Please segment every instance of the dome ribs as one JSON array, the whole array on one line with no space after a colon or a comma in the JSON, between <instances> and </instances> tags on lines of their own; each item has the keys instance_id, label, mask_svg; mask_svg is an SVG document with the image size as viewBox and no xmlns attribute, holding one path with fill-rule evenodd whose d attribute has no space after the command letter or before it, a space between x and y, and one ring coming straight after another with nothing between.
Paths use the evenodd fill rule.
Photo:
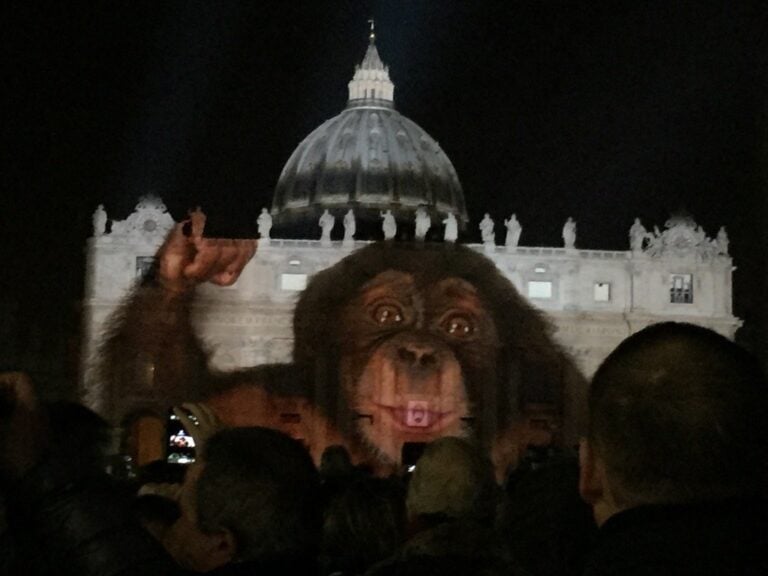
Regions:
<instances>
[{"instance_id":1,"label":"dome ribs","mask_svg":"<svg viewBox=\"0 0 768 576\"><path fill-rule=\"evenodd\" d=\"M425 206L434 218L452 211L463 224L468 220L462 188L455 170L448 157L435 140L416 124L394 109L393 98L394 86L375 46L372 42L349 85L349 99L345 109L309 134L296 149L284 167L275 190L272 213L276 225L283 223L300 224L307 230L315 231L319 214L325 209L333 211L337 217L352 206L359 223L366 222L380 233L380 210L393 209L400 226L410 226L416 207Z\"/></svg>"}]
</instances>

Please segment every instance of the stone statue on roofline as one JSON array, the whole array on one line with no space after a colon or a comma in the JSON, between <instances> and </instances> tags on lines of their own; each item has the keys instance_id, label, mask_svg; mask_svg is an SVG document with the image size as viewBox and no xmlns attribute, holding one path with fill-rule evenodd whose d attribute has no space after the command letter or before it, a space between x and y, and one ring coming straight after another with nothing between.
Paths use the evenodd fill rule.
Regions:
<instances>
[{"instance_id":1,"label":"stone statue on roofline","mask_svg":"<svg viewBox=\"0 0 768 576\"><path fill-rule=\"evenodd\" d=\"M123 221L111 220L110 235L116 237L142 238L147 240L163 238L176 224L160 198L153 195L147 195L140 198L133 213Z\"/></svg>"},{"instance_id":2,"label":"stone statue on roofline","mask_svg":"<svg viewBox=\"0 0 768 576\"><path fill-rule=\"evenodd\" d=\"M569 216L563 227L562 234L565 249L574 249L576 240L576 222Z\"/></svg>"},{"instance_id":3,"label":"stone statue on roofline","mask_svg":"<svg viewBox=\"0 0 768 576\"><path fill-rule=\"evenodd\" d=\"M272 218L268 211L266 207L263 207L260 214L257 219L257 226L259 235L261 240L267 244L269 244L270 240L270 233L272 225Z\"/></svg>"},{"instance_id":4,"label":"stone statue on roofline","mask_svg":"<svg viewBox=\"0 0 768 576\"><path fill-rule=\"evenodd\" d=\"M431 226L431 219L425 208L420 206L416 209L415 218L415 239L419 241L425 240L428 231Z\"/></svg>"},{"instance_id":5,"label":"stone statue on roofline","mask_svg":"<svg viewBox=\"0 0 768 576\"><path fill-rule=\"evenodd\" d=\"M645 242L650 239L651 235L650 236L646 229L642 224L640 218L635 218L634 222L629 231L630 247L633 254L642 254Z\"/></svg>"},{"instance_id":6,"label":"stone statue on roofline","mask_svg":"<svg viewBox=\"0 0 768 576\"><path fill-rule=\"evenodd\" d=\"M479 228L481 232L482 241L486 248L486 249L495 247L495 241L494 222L490 217L489 213L485 213L484 217L479 224Z\"/></svg>"},{"instance_id":7,"label":"stone statue on roofline","mask_svg":"<svg viewBox=\"0 0 768 576\"><path fill-rule=\"evenodd\" d=\"M321 245L327 247L331 245L331 232L335 225L335 217L331 215L328 209L325 209L320 218L318 223L322 230L320 239Z\"/></svg>"},{"instance_id":8,"label":"stone statue on roofline","mask_svg":"<svg viewBox=\"0 0 768 576\"><path fill-rule=\"evenodd\" d=\"M504 220L504 224L507 230L505 242L506 249L516 250L518 246L522 230L522 226L516 218L516 214L512 214L510 218Z\"/></svg>"},{"instance_id":9,"label":"stone statue on roofline","mask_svg":"<svg viewBox=\"0 0 768 576\"><path fill-rule=\"evenodd\" d=\"M385 240L391 240L395 238L397 230L397 224L393 214L389 208L384 212L380 212L380 215L383 220L382 224L382 228Z\"/></svg>"},{"instance_id":10,"label":"stone statue on roofline","mask_svg":"<svg viewBox=\"0 0 768 576\"><path fill-rule=\"evenodd\" d=\"M664 237L657 224L654 227L653 232L648 235L649 241L645 252L650 256L655 257L661 256L664 252Z\"/></svg>"},{"instance_id":11,"label":"stone statue on roofline","mask_svg":"<svg viewBox=\"0 0 768 576\"><path fill-rule=\"evenodd\" d=\"M354 238L356 231L356 221L353 209L349 209L343 218L344 234L342 246L346 247L350 247L354 245Z\"/></svg>"},{"instance_id":12,"label":"stone statue on roofline","mask_svg":"<svg viewBox=\"0 0 768 576\"><path fill-rule=\"evenodd\" d=\"M703 228L697 224L689 214L683 213L673 214L665 223L663 232L655 225L653 234L648 235L649 242L643 253L652 258L672 257L677 258L690 258L700 261L708 260L720 255L727 255L728 245L728 238L724 228L721 228L722 233L718 232L717 238L709 239Z\"/></svg>"},{"instance_id":13,"label":"stone statue on roofline","mask_svg":"<svg viewBox=\"0 0 768 576\"><path fill-rule=\"evenodd\" d=\"M456 242L458 235L458 224L457 220L455 216L452 212L449 212L444 220L442 221L445 226L444 235L444 241L450 243Z\"/></svg>"},{"instance_id":14,"label":"stone statue on roofline","mask_svg":"<svg viewBox=\"0 0 768 576\"><path fill-rule=\"evenodd\" d=\"M715 239L715 244L718 256L719 255L729 256L729 238L725 227L721 226Z\"/></svg>"},{"instance_id":15,"label":"stone statue on roofline","mask_svg":"<svg viewBox=\"0 0 768 576\"><path fill-rule=\"evenodd\" d=\"M104 208L104 204L99 204L94 212L92 219L93 225L93 237L100 237L104 235L106 231L107 218L107 214Z\"/></svg>"}]
</instances>

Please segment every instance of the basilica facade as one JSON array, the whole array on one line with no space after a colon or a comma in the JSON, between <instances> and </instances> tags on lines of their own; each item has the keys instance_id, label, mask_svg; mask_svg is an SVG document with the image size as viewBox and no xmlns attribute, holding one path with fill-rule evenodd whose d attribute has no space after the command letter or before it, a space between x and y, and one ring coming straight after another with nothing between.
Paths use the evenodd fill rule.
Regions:
<instances>
[{"instance_id":1,"label":"basilica facade","mask_svg":"<svg viewBox=\"0 0 768 576\"><path fill-rule=\"evenodd\" d=\"M512 216L490 213L480 222L469 222L460 181L447 155L427 132L394 109L394 88L371 35L369 46L349 85L348 107L313 131L297 146L279 177L271 207L258 215L260 238L258 249L235 285L225 288L209 285L199 287L194 309L196 329L210 352L212 365L223 370L292 361L292 315L296 299L312 276L370 242L381 239L456 242L456 229L481 229L484 243L470 246L492 260L523 296L550 318L555 338L569 351L587 377L622 339L650 324L669 319L704 325L732 339L741 322L732 314L732 264L725 230L708 236L689 216L675 216L649 231L638 221L629 229L627 250L617 251L578 249L576 223L570 220L562 225L563 244L555 247L525 246L524 224ZM142 275L151 267L155 253L176 220L157 197L144 197L125 221L110 221L101 206L94 215L94 233L87 246L87 276L84 303L85 335L81 384L87 404L106 415L116 416L147 403L143 397L117 396L99 383L95 368L106 325ZM291 232L300 228L318 230L310 239Z\"/></svg>"}]
</instances>

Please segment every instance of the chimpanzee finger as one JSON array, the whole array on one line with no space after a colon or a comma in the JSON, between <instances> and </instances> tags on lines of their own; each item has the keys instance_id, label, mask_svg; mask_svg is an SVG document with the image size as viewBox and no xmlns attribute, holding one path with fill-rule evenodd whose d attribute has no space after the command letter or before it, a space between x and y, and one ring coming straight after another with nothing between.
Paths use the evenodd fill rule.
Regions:
<instances>
[{"instance_id":1,"label":"chimpanzee finger","mask_svg":"<svg viewBox=\"0 0 768 576\"><path fill-rule=\"evenodd\" d=\"M166 288L175 291L184 291L188 287L184 272L185 268L194 258L195 251L194 246L188 237L184 234L183 230L185 223L181 222L174 227L167 236L163 244L157 253L157 272L158 278Z\"/></svg>"},{"instance_id":2,"label":"chimpanzee finger","mask_svg":"<svg viewBox=\"0 0 768 576\"><path fill-rule=\"evenodd\" d=\"M209 280L214 283L222 285L228 285L234 283L230 280L235 272L235 268L234 263L237 256L237 249L233 240L220 240L221 256L215 268L210 271Z\"/></svg>"},{"instance_id":3,"label":"chimpanzee finger","mask_svg":"<svg viewBox=\"0 0 768 576\"><path fill-rule=\"evenodd\" d=\"M216 272L221 255L221 247L217 241L203 238L195 242L197 252L192 263L185 267L184 273L187 278L201 282L207 280L210 276Z\"/></svg>"},{"instance_id":4,"label":"chimpanzee finger","mask_svg":"<svg viewBox=\"0 0 768 576\"><path fill-rule=\"evenodd\" d=\"M214 272L214 275L228 270L234 269L234 264L238 256L237 240L227 239L220 240L221 256L217 264L217 268Z\"/></svg>"},{"instance_id":5,"label":"chimpanzee finger","mask_svg":"<svg viewBox=\"0 0 768 576\"><path fill-rule=\"evenodd\" d=\"M255 252L255 241L235 240L231 246L232 251L231 253L232 259L228 264L225 269L211 278L211 281L222 286L228 286L234 284L245 266Z\"/></svg>"},{"instance_id":6,"label":"chimpanzee finger","mask_svg":"<svg viewBox=\"0 0 768 576\"><path fill-rule=\"evenodd\" d=\"M235 240L238 245L238 250L236 263L238 271L242 271L251 259L255 255L258 241L254 240Z\"/></svg>"}]
</instances>

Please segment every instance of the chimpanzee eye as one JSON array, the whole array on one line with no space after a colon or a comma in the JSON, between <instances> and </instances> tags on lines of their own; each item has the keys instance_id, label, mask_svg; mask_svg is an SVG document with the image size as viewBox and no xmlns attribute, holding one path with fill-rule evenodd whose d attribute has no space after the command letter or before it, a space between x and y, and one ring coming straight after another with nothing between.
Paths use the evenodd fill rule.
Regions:
<instances>
[{"instance_id":1,"label":"chimpanzee eye","mask_svg":"<svg viewBox=\"0 0 768 576\"><path fill-rule=\"evenodd\" d=\"M445 319L442 325L444 329L449 335L461 338L471 336L475 331L475 326L473 321L469 316L462 314L452 314Z\"/></svg>"},{"instance_id":2,"label":"chimpanzee eye","mask_svg":"<svg viewBox=\"0 0 768 576\"><path fill-rule=\"evenodd\" d=\"M393 304L388 303L384 304L381 304L375 307L372 315L374 320L381 325L392 325L401 323L403 320L403 312L399 307Z\"/></svg>"}]
</instances>

